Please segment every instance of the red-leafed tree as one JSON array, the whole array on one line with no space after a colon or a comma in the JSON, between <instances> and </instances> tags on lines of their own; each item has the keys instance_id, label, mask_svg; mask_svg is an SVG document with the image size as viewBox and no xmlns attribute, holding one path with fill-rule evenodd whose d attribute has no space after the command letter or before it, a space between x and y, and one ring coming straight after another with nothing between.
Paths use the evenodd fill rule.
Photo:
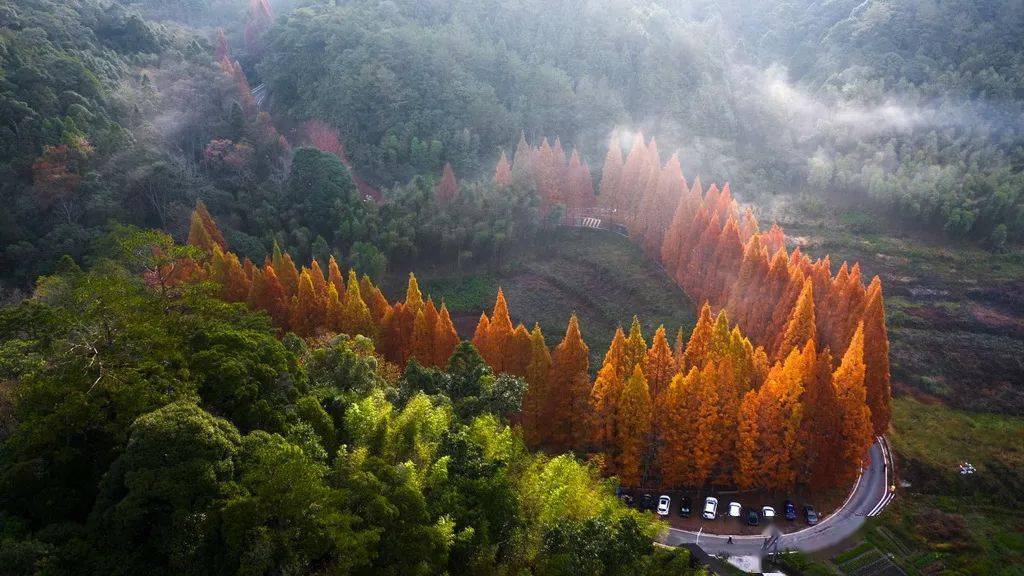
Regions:
<instances>
[{"instance_id":1,"label":"red-leafed tree","mask_svg":"<svg viewBox=\"0 0 1024 576\"><path fill-rule=\"evenodd\" d=\"M460 188L450 163L446 163L444 166L441 179L435 187L435 196L439 202L446 203L458 196Z\"/></svg>"},{"instance_id":2,"label":"red-leafed tree","mask_svg":"<svg viewBox=\"0 0 1024 576\"><path fill-rule=\"evenodd\" d=\"M504 187L511 185L512 179L511 166L504 151L502 152L495 170L493 181L495 185Z\"/></svg>"}]
</instances>

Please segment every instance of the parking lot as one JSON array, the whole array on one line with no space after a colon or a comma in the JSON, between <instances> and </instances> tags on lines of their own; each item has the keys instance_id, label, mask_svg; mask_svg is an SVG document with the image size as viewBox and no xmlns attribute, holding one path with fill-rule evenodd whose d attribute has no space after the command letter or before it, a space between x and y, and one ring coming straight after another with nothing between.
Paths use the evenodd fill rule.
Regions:
<instances>
[{"instance_id":1,"label":"parking lot","mask_svg":"<svg viewBox=\"0 0 1024 576\"><path fill-rule=\"evenodd\" d=\"M784 533L792 532L808 526L802 513L804 504L811 504L822 519L840 505L845 495L841 493L800 497L799 493L789 495L758 491L736 492L631 490L621 491L633 498L633 506L638 508L644 494L653 494L655 505L660 495L667 495L672 499L669 515L663 519L674 528L698 532L702 527L705 534L760 535L770 524ZM709 495L718 498L717 516L715 520L704 519L702 515L705 500ZM797 518L791 522L785 519L783 504L787 499L791 500L796 508ZM679 516L679 505L684 496L690 497L692 501L690 518ZM751 508L758 510L759 521L757 526L749 526L748 513ZM771 506L775 512L775 518L766 521L761 515L763 506ZM731 502L740 502L741 510L739 517L728 516Z\"/></svg>"}]
</instances>

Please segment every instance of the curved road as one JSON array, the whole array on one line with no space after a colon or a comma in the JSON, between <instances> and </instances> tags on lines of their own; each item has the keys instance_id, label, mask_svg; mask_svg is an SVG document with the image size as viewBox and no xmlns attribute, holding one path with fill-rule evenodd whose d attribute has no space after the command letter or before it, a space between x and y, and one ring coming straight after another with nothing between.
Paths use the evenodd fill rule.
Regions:
<instances>
[{"instance_id":1,"label":"curved road","mask_svg":"<svg viewBox=\"0 0 1024 576\"><path fill-rule=\"evenodd\" d=\"M891 458L885 439L879 438L870 449L871 463L862 473L848 499L840 509L821 520L818 524L795 532L781 535L778 541L778 550L792 549L810 552L832 547L840 543L856 532L863 524L867 516L876 515L890 502L893 496L889 491ZM712 535L669 528L660 541L666 545L697 544L706 552L713 555L727 554L731 556L755 556L761 554L767 536L733 536L734 543L728 544L728 535Z\"/></svg>"}]
</instances>

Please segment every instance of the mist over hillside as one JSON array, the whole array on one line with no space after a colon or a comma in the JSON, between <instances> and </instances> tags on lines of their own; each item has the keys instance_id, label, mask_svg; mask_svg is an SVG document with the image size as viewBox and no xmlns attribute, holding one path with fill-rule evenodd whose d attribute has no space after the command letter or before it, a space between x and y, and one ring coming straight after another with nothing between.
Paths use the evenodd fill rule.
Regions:
<instances>
[{"instance_id":1,"label":"mist over hillside","mask_svg":"<svg viewBox=\"0 0 1024 576\"><path fill-rule=\"evenodd\" d=\"M0 576L133 575L701 576L707 564L743 556L745 565L802 574L1019 575L1024 548L1024 0L0 0Z\"/></svg>"},{"instance_id":2,"label":"mist over hillside","mask_svg":"<svg viewBox=\"0 0 1024 576\"><path fill-rule=\"evenodd\" d=\"M1020 236L1021 40L1018 33L1024 21L1020 2L943 3L929 2L769 2L763 3L583 2L545 3L544 18L537 18L541 5L529 2L413 3L346 2L334 7L308 1L304 10L284 17L270 33L271 55L255 67L271 87L272 103L289 116L324 115L353 143L355 161L384 183L423 168L402 153L412 137L436 136L459 174L482 174L501 148L510 150L521 128L534 138L557 135L583 149L593 164L602 156L604 138L616 127L655 135L664 150L680 149L685 173L732 183L742 199L778 194L841 197L862 205L869 199L905 218L950 233L1000 243ZM298 58L306 59L304 67L287 66Z\"/></svg>"}]
</instances>

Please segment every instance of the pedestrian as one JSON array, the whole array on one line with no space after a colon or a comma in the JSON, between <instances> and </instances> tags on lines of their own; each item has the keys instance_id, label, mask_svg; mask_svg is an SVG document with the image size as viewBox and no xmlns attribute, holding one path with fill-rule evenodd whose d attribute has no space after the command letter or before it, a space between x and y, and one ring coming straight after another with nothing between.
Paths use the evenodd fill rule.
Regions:
<instances>
[{"instance_id":1,"label":"pedestrian","mask_svg":"<svg viewBox=\"0 0 1024 576\"><path fill-rule=\"evenodd\" d=\"M733 537L731 536L729 536L727 542L727 544L733 544Z\"/></svg>"}]
</instances>

